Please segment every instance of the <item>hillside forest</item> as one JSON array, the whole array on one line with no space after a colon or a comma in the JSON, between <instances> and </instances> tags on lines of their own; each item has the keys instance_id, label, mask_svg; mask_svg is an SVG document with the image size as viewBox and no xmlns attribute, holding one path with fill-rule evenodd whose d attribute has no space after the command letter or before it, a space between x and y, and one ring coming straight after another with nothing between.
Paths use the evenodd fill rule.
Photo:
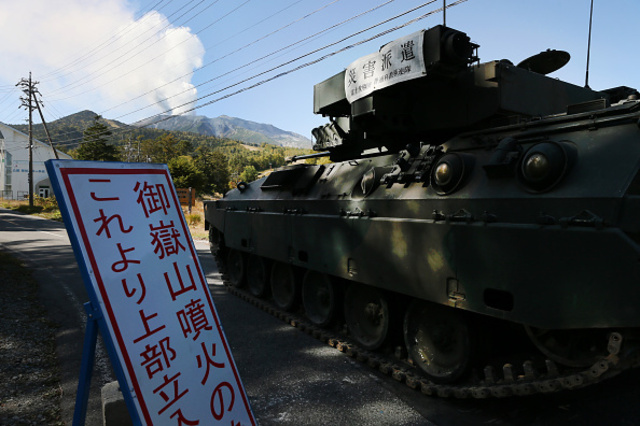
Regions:
<instances>
[{"instance_id":1,"label":"hillside forest","mask_svg":"<svg viewBox=\"0 0 640 426\"><path fill-rule=\"evenodd\" d=\"M283 166L287 157L311 153L314 151L296 148L289 148L268 144L253 145L235 140L201 135L191 132L169 131L134 127L108 120L87 111L51 123L47 127L55 148L80 160L166 163L170 171L176 187L187 188L195 188L198 195L221 195L241 181L250 182L272 169ZM33 130L33 137L44 142L48 140L42 125L34 125ZM20 130L26 132L25 126L15 125Z\"/></svg>"}]
</instances>

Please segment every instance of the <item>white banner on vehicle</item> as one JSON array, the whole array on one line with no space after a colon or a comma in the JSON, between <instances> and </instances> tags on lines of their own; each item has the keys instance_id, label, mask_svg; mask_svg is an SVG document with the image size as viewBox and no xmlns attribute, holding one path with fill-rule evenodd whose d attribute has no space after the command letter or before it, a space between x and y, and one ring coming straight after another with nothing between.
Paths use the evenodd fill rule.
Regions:
<instances>
[{"instance_id":1,"label":"white banner on vehicle","mask_svg":"<svg viewBox=\"0 0 640 426\"><path fill-rule=\"evenodd\" d=\"M372 93L377 90L402 82L422 77L426 74L423 49L424 29L389 43L381 47L379 51L356 60L347 67L344 84L347 100L351 103Z\"/></svg>"}]
</instances>

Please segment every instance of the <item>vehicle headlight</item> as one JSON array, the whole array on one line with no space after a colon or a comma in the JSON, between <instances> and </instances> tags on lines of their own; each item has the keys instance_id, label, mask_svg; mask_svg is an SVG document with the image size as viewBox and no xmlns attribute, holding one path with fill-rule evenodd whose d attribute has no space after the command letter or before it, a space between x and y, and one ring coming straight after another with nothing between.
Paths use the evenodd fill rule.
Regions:
<instances>
[{"instance_id":1,"label":"vehicle headlight","mask_svg":"<svg viewBox=\"0 0 640 426\"><path fill-rule=\"evenodd\" d=\"M473 167L475 160L473 156L469 154L455 153L447 153L437 160L431 172L431 185L439 195L447 195L452 193L461 188L464 182L469 175Z\"/></svg>"},{"instance_id":2,"label":"vehicle headlight","mask_svg":"<svg viewBox=\"0 0 640 426\"><path fill-rule=\"evenodd\" d=\"M541 142L530 147L523 156L518 171L518 177L521 184L527 189L532 192L544 192L549 190L556 186L566 175L574 163L577 156L576 151L574 146L566 142Z\"/></svg>"}]
</instances>

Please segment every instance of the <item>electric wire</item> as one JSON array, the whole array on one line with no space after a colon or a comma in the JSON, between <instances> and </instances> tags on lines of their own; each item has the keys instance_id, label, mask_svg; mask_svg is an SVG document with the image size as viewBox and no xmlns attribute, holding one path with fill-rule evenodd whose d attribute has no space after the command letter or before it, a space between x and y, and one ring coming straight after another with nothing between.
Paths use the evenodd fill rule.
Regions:
<instances>
[{"instance_id":1,"label":"electric wire","mask_svg":"<svg viewBox=\"0 0 640 426\"><path fill-rule=\"evenodd\" d=\"M251 89L262 85L277 78L279 78L306 67L312 65L346 50L377 38L416 22L442 10L440 8L419 17L401 25L385 31L374 36L328 54L320 58L286 71L234 92L220 97L201 105L182 111L180 115L188 113L200 108L230 97ZM423 5L400 14L365 29L352 34L340 40L301 56L295 59L279 65L267 71L260 73L236 83L198 98L196 102L203 99L223 92L272 71L292 63L300 59L327 48L374 28L405 15L425 5L433 3L438 0L431 0ZM143 127L147 127L153 125L171 118L163 115L176 109L190 106L195 102L188 102L150 117L160 117L159 120L148 123ZM77 143L78 139L72 139L68 141L60 141L56 144L64 145ZM446 6L451 7L467 0L462 0Z\"/></svg>"},{"instance_id":2,"label":"electric wire","mask_svg":"<svg viewBox=\"0 0 640 426\"><path fill-rule=\"evenodd\" d=\"M430 0L430 1L380 22L362 30L358 31L331 43L316 49L264 71L230 85L224 88L199 97L194 102L207 98L269 73L319 52L327 49L366 32L390 22L429 5L436 2L438 0ZM229 75L249 65L266 58L274 54L299 43L296 42L277 50L276 51L233 69L223 75ZM156 103L116 117L118 119L141 111L150 107L161 103L161 100ZM205 83L211 82L220 78L220 75L209 80ZM173 109L177 109L189 104L182 104ZM322 31L302 40L303 41L322 32Z\"/></svg>"},{"instance_id":3,"label":"electric wire","mask_svg":"<svg viewBox=\"0 0 640 426\"><path fill-rule=\"evenodd\" d=\"M52 93L71 90L97 78L94 74L110 66L109 71L125 64L130 57L119 62L115 62L132 53L132 57L141 52L136 52L137 49L146 50L166 37L166 30L173 25L170 23L159 29L154 31L155 28L165 22L170 22L171 18L196 0L190 0L189 2L178 9L149 28L145 29L131 40L127 40L114 50L108 51L106 55L87 63L71 71L68 75L84 70L97 63L107 61L108 63L97 70L95 70L78 79L56 89ZM129 24L130 30L121 35L108 44L105 48L122 39L124 35L140 24L145 18L149 18L155 14L147 13L139 21L134 21ZM125 48L129 48L129 50L112 60L108 61L109 56L114 55ZM180 19L206 0L200 0L200 2L175 19ZM137 44L131 46L132 43L151 32L155 32ZM198 13L200 13L217 3L220 0L216 0ZM193 18L192 17L183 22L176 25L183 25ZM148 41L153 39L157 37L151 44L144 46ZM86 92L77 95L85 94Z\"/></svg>"},{"instance_id":4,"label":"electric wire","mask_svg":"<svg viewBox=\"0 0 640 426\"><path fill-rule=\"evenodd\" d=\"M269 82L318 63L328 58L360 45L384 36L413 24L442 11L443 7L433 10L394 27L385 30L359 41L343 47L312 60L262 80L249 86L244 87L237 90L201 104L191 107L183 111L178 115L183 115L265 84ZM150 119L157 118L157 120L152 120L141 127L148 127L154 125L173 117L163 115L175 109L191 105L195 102L189 102L149 117ZM196 101L215 95L265 74L269 71L265 71L254 76L206 95L198 98ZM336 42L329 44L324 48L334 46L345 40L383 24L379 23L368 28L357 32ZM55 145L60 146L72 144L83 143L77 139L71 139L66 141L58 141ZM271 69L270 71L280 68L312 54L308 53ZM469 0L459 0L445 6L448 8L454 7ZM115 129L112 133L118 133L128 131L128 129ZM430 4L438 0L432 0L426 4ZM323 49L316 49L313 53L316 52ZM403 16L407 14L404 13L397 16ZM382 22L389 22L392 18Z\"/></svg>"},{"instance_id":5,"label":"electric wire","mask_svg":"<svg viewBox=\"0 0 640 426\"><path fill-rule=\"evenodd\" d=\"M215 21L214 22L214 23L219 21L223 18L226 17L237 10L240 7L249 2L247 0L246 2L232 10L232 11L226 14L222 17ZM299 3L304 0L299 0L280 10L281 11L269 16L274 16L278 13L282 12L294 5ZM54 102L71 98L72 96L67 98L62 98L54 99L51 101L49 102ZM209 24L207 27L198 31L200 32L207 28L211 27L212 24ZM269 17L265 18L258 22L260 23L263 22L269 18ZM212 6L213 4L217 3L218 0L216 0L216 1L209 5L207 8ZM330 4L336 2L341 0L333 0ZM159 87L163 87L171 83L170 81L170 83L165 83L167 84L161 86ZM252 27L248 27L244 29L247 30L251 28ZM179 80L180 78L173 80L172 82ZM157 88L155 88L155 89L150 92L152 92L155 90L159 89ZM104 83L102 86L107 84L108 83ZM143 67L141 66L136 69L136 70L139 68ZM115 79L110 82L117 80ZM314 13L313 11L311 14ZM103 113L99 114L102 115L102 114ZM258 24L253 24L256 25Z\"/></svg>"},{"instance_id":6,"label":"electric wire","mask_svg":"<svg viewBox=\"0 0 640 426\"><path fill-rule=\"evenodd\" d=\"M295 42L274 51L270 53L239 66L222 75L217 76L194 86L196 88L213 82L225 76L232 74L249 66L254 65L249 70L257 69L258 63L272 56L298 45L303 45L310 40L326 32L332 31L336 28L388 4L396 0L388 0L388 1L350 18ZM184 90L157 102L120 116L115 118L118 119L131 114L142 111L181 95L189 90ZM210 65L229 56L238 52L241 48L228 54L214 60L206 65ZM274 70L273 68L264 72L267 73ZM430 4L427 3L420 6L419 8ZM292 61L300 60L300 56ZM264 73L251 77L254 78ZM327 47L326 45L321 50ZM286 63L280 66L288 64ZM437 1L433 0L431 2Z\"/></svg>"},{"instance_id":7,"label":"electric wire","mask_svg":"<svg viewBox=\"0 0 640 426\"><path fill-rule=\"evenodd\" d=\"M290 26L307 18L333 4L341 0L332 0L332 1L317 9L295 20L264 36L259 39L252 42L246 45L241 48L236 50L225 56L225 57L238 52L238 51L255 44L260 41ZM115 106L117 107L130 102L134 100L144 96L155 91L172 83L180 80L189 74L186 74L182 76L175 79L170 82L163 85L155 88L131 100L127 101L122 104ZM343 21L337 25L341 25L365 14L369 12L377 9L385 5L390 3L396 0L388 0L388 1L366 12L361 13L350 19ZM284 11L295 4L300 3L300 0L282 9L271 16L271 17L276 15ZM269 17L263 19L257 23L245 28L242 32L247 30L264 21ZM219 58L210 62L206 65L199 69L201 69L212 64L223 58ZM53 99L54 103L56 101L62 100L64 99ZM107 111L103 111L98 115L103 115ZM137 70L143 66L141 66L135 69ZM110 110L115 108L115 107L108 109ZM255 64L255 61L250 62ZM337 26L335 24L332 28ZM162 103L162 100L158 101ZM320 32L316 34L323 33ZM136 70L130 71L132 72ZM197 86L201 86L201 84ZM305 38L308 39L309 37Z\"/></svg>"},{"instance_id":8,"label":"electric wire","mask_svg":"<svg viewBox=\"0 0 640 426\"><path fill-rule=\"evenodd\" d=\"M160 0L137 20L135 20L130 23L124 28L92 49L66 64L50 72L43 75L41 81L45 82L55 78L61 78L61 76L55 76L62 73L71 67L73 70L64 74L70 75L78 71L76 64L81 62L96 54L99 51L113 44L117 40L121 38L132 30L136 24L143 20L148 19L150 16L149 11L160 11L167 5L157 8L155 7L167 0ZM170 5L173 0L168 0Z\"/></svg>"},{"instance_id":9,"label":"electric wire","mask_svg":"<svg viewBox=\"0 0 640 426\"><path fill-rule=\"evenodd\" d=\"M388 1L366 11L347 19L324 30L320 31L297 42L284 47L264 56L226 73L226 75L230 74L244 67L266 58L272 55L297 44L299 44L305 41L353 20L373 11L392 2L393 0L388 0ZM178 95L176 95L163 99L159 101L138 109L130 113L115 117L114 119L118 119L131 114L148 108L154 106ZM419 6L380 23L377 25L380 25L384 23L398 18L434 2L435 0L430 1ZM328 4L300 18L293 22L297 22L317 12L334 3L339 0L334 0ZM200 84L197 86L201 86L217 79L215 78ZM256 78L265 73L251 77ZM217 91L212 94L218 94L221 91ZM237 84L226 87L228 88L233 87ZM284 28L291 25L289 24L281 28ZM284 66L288 63L280 65L280 67ZM300 59L300 57L294 60L294 61ZM62 141L59 143L63 143L67 141ZM212 95L204 95L208 97ZM103 116L103 113L98 114ZM330 45L325 47L330 47Z\"/></svg>"},{"instance_id":10,"label":"electric wire","mask_svg":"<svg viewBox=\"0 0 640 426\"><path fill-rule=\"evenodd\" d=\"M333 0L327 4L273 31L221 57L216 58L210 61L198 69L199 71L212 65L225 58L238 53L243 50L250 47L267 38L321 11L340 0ZM158 89L181 80L188 76L188 74L184 74L165 84L144 93L134 98L108 109L102 112L107 112L143 97L153 92ZM207 46L210 48L221 44L225 41L230 39L260 23L264 22L268 17L245 29L212 46ZM390 0L379 6L341 23L333 26L331 28L341 25L353 19L387 4L396 0ZM270 56L275 53L288 47L300 43L310 37L306 38L277 51L265 56L266 57ZM194 86L196 88L216 79L212 79ZM249 64L254 64L263 58L259 58L256 60L252 60ZM166 100L186 92L187 90L165 99ZM286 9L292 5L270 16L272 17ZM142 67L142 66L134 70L134 71ZM293 4L301 2L299 1Z\"/></svg>"},{"instance_id":11,"label":"electric wire","mask_svg":"<svg viewBox=\"0 0 640 426\"><path fill-rule=\"evenodd\" d=\"M352 48L389 34L400 29L417 22L443 10L443 7L435 10L411 20L405 23L379 33L373 36L347 46L318 58L266 79L252 85L199 105L181 113L183 115L232 96L236 95L264 84L271 81L320 62L328 58ZM465 2L469 0L459 0L447 5L447 8L452 7ZM199 100L214 94L215 92L197 99ZM172 117L163 117L162 121L164 121ZM190 104L185 104L177 107L185 106ZM244 81L255 78L256 77L253 77ZM156 116L161 115L156 113ZM236 86L237 84L231 85Z\"/></svg>"},{"instance_id":12,"label":"electric wire","mask_svg":"<svg viewBox=\"0 0 640 426\"><path fill-rule=\"evenodd\" d=\"M191 34L181 42L162 52L162 53L147 61L135 68L108 81L94 87L88 91L84 92L64 98L59 98L55 100L65 100L97 90L99 88L119 80L125 77L129 74L142 68L154 61L165 56L170 51L185 42L191 40L194 34ZM86 81L79 84L74 83L75 88L88 84L90 82L95 80L105 74L126 63L126 60L123 61L108 69L101 73L86 76ZM214 23L219 22L248 3L253 0L246 0L246 1L215 21ZM160 41L165 36L163 35L160 39L156 40L154 44ZM166 29L171 25L167 25ZM121 57L117 59L123 58Z\"/></svg>"},{"instance_id":13,"label":"electric wire","mask_svg":"<svg viewBox=\"0 0 640 426\"><path fill-rule=\"evenodd\" d=\"M78 80L58 88L53 92L68 90L80 87L121 66L134 55L140 53L137 49L146 49L154 45L166 37L166 30L173 25L169 20L170 17L166 17L168 24L145 39L106 64L91 73L86 75ZM182 17L206 0L200 0L200 2L176 19L178 19ZM110 52L100 60L106 60L108 56L116 53L120 48ZM138 35L134 40L139 38L149 32L152 28ZM144 44L151 40L158 36L150 45L143 47ZM220 0L216 0L211 4L206 7L208 8L214 5ZM90 65L88 64L81 68L75 71L83 70ZM247 0L243 5L247 3L252 0ZM129 46L123 44L122 48ZM191 0L187 5L195 1ZM60 100L69 99L65 98Z\"/></svg>"}]
</instances>

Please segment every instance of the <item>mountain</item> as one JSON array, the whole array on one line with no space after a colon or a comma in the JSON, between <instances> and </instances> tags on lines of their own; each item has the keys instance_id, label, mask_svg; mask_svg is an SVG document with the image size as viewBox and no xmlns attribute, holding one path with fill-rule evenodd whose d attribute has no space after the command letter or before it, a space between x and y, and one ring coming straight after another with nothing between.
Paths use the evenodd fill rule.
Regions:
<instances>
[{"instance_id":1,"label":"mountain","mask_svg":"<svg viewBox=\"0 0 640 426\"><path fill-rule=\"evenodd\" d=\"M103 117L101 121L109 126L114 133L112 143L120 143L125 136L131 139L141 136L145 139L155 139L165 131L177 132L178 137L189 139L195 138L204 140L211 137L223 139L228 139L256 145L264 143L287 148L296 148L311 149L312 141L296 133L283 130L271 125L258 123L224 115L216 118L209 118L205 116L165 116L160 119L146 119L130 125L121 122ZM61 147L69 149L77 148L78 142L82 140L84 130L94 124L94 118L97 114L88 110L84 110L48 123L48 128L54 143L62 143ZM47 140L42 124L34 124L33 129L35 138L43 141ZM24 132L28 132L28 126L24 124L10 125Z\"/></svg>"},{"instance_id":2,"label":"mountain","mask_svg":"<svg viewBox=\"0 0 640 426\"><path fill-rule=\"evenodd\" d=\"M89 110L85 110L80 112L72 114L46 124L54 143L61 143L63 148L75 148L83 136L83 131L88 127L94 124L94 118L97 114ZM42 124L33 124L33 137L45 143L48 139ZM112 131L118 129L131 129L128 125L117 121L103 118L102 122L109 126ZM10 126L17 129L24 133L28 132L28 124L14 124Z\"/></svg>"},{"instance_id":3,"label":"mountain","mask_svg":"<svg viewBox=\"0 0 640 426\"><path fill-rule=\"evenodd\" d=\"M162 130L191 132L203 135L232 139L252 144L260 144L264 143L286 147L311 148L312 143L308 138L296 133L280 129L272 125L264 124L224 115L214 118L204 116L192 115L190 116L165 116L142 120L131 125L133 126L162 129Z\"/></svg>"},{"instance_id":4,"label":"mountain","mask_svg":"<svg viewBox=\"0 0 640 426\"><path fill-rule=\"evenodd\" d=\"M59 125L66 125L82 127L86 127L87 124L92 125L97 114L89 110L85 110L80 112L66 116L53 122ZM128 128L129 125L118 121L102 117L102 122L108 125L110 128L115 129Z\"/></svg>"}]
</instances>

